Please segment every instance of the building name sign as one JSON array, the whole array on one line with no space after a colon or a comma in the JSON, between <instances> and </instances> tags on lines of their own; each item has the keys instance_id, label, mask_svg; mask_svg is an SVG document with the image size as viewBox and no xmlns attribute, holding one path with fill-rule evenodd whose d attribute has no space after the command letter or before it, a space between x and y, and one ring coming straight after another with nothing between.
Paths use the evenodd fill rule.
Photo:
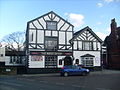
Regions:
<instances>
[{"instance_id":1,"label":"building name sign","mask_svg":"<svg viewBox=\"0 0 120 90\"><path fill-rule=\"evenodd\" d=\"M72 53L70 52L30 52L31 55L72 55Z\"/></svg>"}]
</instances>

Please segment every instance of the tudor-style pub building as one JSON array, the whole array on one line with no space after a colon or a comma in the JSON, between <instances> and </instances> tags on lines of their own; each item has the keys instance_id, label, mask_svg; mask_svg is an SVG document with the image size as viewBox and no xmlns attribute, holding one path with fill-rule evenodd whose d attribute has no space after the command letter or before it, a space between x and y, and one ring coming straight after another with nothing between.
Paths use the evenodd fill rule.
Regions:
<instances>
[{"instance_id":1,"label":"tudor-style pub building","mask_svg":"<svg viewBox=\"0 0 120 90\"><path fill-rule=\"evenodd\" d=\"M73 64L81 65L87 68L93 68L91 69L97 68L101 68L101 48L102 40L93 32L91 28L88 27L88 26L74 33L73 30L74 26L52 11L39 17L35 19L30 21L27 23L26 38L26 46L27 64L27 73L34 73L47 72L51 72L57 70L62 67L66 65L75 65Z\"/></svg>"},{"instance_id":2,"label":"tudor-style pub building","mask_svg":"<svg viewBox=\"0 0 120 90\"><path fill-rule=\"evenodd\" d=\"M87 27L84 28L76 32L75 32L73 37L70 41L72 44L73 42L73 52L74 60L74 64L78 64L79 66L79 64L83 66L84 67L91 69L97 70L101 69L101 47L102 41L92 30L92 29L87 26Z\"/></svg>"},{"instance_id":3,"label":"tudor-style pub building","mask_svg":"<svg viewBox=\"0 0 120 90\"><path fill-rule=\"evenodd\" d=\"M26 38L26 49L27 61L28 73L34 71L35 71L36 67L37 69L46 68L59 68L64 66L65 65L72 65L72 46L69 42L69 41L73 36L73 25L68 22L52 11L39 17L35 19L30 21L27 23Z\"/></svg>"}]
</instances>

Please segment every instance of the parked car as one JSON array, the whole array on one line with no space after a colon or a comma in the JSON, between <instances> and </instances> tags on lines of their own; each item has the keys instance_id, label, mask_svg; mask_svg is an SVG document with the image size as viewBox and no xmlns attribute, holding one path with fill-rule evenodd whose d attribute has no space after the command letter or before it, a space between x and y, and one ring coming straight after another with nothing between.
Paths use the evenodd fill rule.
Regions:
<instances>
[{"instance_id":1,"label":"parked car","mask_svg":"<svg viewBox=\"0 0 120 90\"><path fill-rule=\"evenodd\" d=\"M62 68L61 69L61 73L60 71L61 76L65 76L66 77L70 75L81 75L85 76L89 74L90 70L89 72L89 69L86 69L79 66L71 65L69 66L65 66Z\"/></svg>"}]
</instances>

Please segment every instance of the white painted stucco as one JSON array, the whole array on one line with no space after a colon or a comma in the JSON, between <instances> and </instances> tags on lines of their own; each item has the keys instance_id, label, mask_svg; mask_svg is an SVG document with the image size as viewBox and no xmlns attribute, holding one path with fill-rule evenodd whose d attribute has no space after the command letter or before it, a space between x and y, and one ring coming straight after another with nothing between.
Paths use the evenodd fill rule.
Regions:
<instances>
[{"instance_id":1,"label":"white painted stucco","mask_svg":"<svg viewBox=\"0 0 120 90\"><path fill-rule=\"evenodd\" d=\"M64 66L64 61L62 61L62 65L59 65L59 61L60 59L64 59L66 57L64 56L58 56L58 63L57 61L58 65L58 68L60 68Z\"/></svg>"},{"instance_id":2,"label":"white painted stucco","mask_svg":"<svg viewBox=\"0 0 120 90\"><path fill-rule=\"evenodd\" d=\"M65 44L65 32L60 32L59 30L59 44Z\"/></svg>"},{"instance_id":3,"label":"white painted stucco","mask_svg":"<svg viewBox=\"0 0 120 90\"><path fill-rule=\"evenodd\" d=\"M42 30L38 30L37 33L38 31L37 35L38 33L37 38L37 43L44 43L44 31Z\"/></svg>"},{"instance_id":4,"label":"white painted stucco","mask_svg":"<svg viewBox=\"0 0 120 90\"><path fill-rule=\"evenodd\" d=\"M44 66L45 63L44 56L42 56L43 60L41 61L31 61L31 54L29 57L29 65L28 63L30 69L31 68L44 68L45 64Z\"/></svg>"},{"instance_id":5,"label":"white painted stucco","mask_svg":"<svg viewBox=\"0 0 120 90\"><path fill-rule=\"evenodd\" d=\"M0 47L0 62L5 62L5 47Z\"/></svg>"},{"instance_id":6,"label":"white painted stucco","mask_svg":"<svg viewBox=\"0 0 120 90\"><path fill-rule=\"evenodd\" d=\"M94 66L100 66L101 64L100 55L100 51L74 51L73 54L74 58L74 62L72 63L75 63L75 60L78 59L79 59L79 64L81 64L81 56L85 55L86 54L94 55L95 57L94 62Z\"/></svg>"}]
</instances>

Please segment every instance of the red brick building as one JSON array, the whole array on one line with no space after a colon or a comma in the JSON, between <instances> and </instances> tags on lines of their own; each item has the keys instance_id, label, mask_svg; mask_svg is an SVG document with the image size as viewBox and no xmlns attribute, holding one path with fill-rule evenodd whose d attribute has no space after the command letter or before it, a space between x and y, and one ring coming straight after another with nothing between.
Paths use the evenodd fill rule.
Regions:
<instances>
[{"instance_id":1,"label":"red brick building","mask_svg":"<svg viewBox=\"0 0 120 90\"><path fill-rule=\"evenodd\" d=\"M111 26L110 24L111 28L111 32L110 35L106 37L105 42L104 40L107 49L106 58L106 60L104 60L104 63L106 63L106 66L111 69L120 69L120 27L117 27L117 22L116 24L115 19L112 19L111 22Z\"/></svg>"}]
</instances>

